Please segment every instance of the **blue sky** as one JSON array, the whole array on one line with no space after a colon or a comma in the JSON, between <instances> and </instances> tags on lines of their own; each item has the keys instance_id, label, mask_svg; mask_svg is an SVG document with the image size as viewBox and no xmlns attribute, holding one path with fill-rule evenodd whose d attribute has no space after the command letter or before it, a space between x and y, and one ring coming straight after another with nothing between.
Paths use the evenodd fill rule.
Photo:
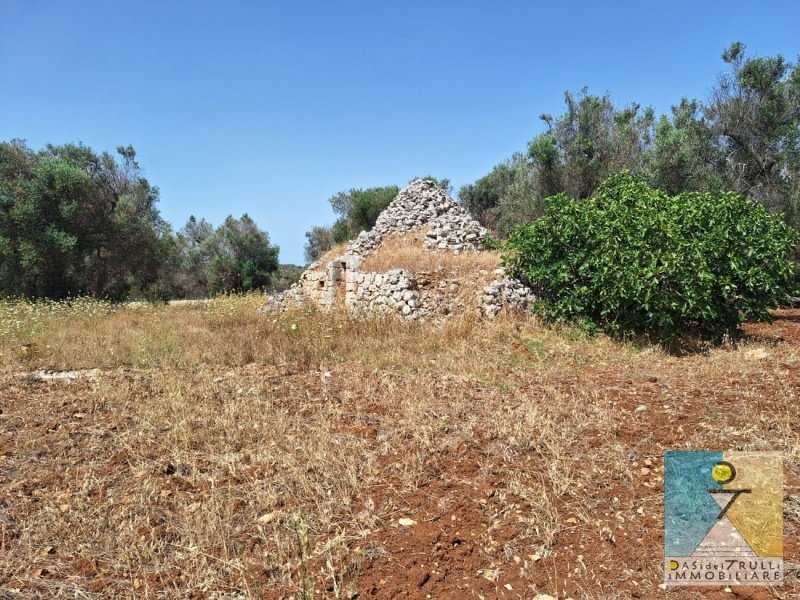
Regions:
<instances>
[{"instance_id":1,"label":"blue sky","mask_svg":"<svg viewBox=\"0 0 800 600\"><path fill-rule=\"evenodd\" d=\"M587 86L594 93L610 92L616 105L638 102L664 112L683 96L705 98L723 67L720 54L731 41L742 40L752 54L782 54L794 62L800 52L800 2L552 2L284 1L272 2L0 0L0 139L23 138L34 148L80 140L98 151L132 143L148 179L161 189L160 212L177 230L192 213L217 225L229 214L249 213L281 248L281 262L303 263L304 231L334 220L327 199L338 191L356 187L407 183L413 176L449 177L456 187L479 178L542 130L538 114L563 112L563 92Z\"/></svg>"}]
</instances>

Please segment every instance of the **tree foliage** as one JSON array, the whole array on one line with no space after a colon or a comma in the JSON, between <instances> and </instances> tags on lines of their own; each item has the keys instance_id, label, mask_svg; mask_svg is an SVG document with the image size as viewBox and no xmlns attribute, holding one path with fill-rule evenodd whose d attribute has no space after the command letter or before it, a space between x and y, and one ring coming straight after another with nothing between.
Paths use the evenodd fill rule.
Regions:
<instances>
[{"instance_id":1,"label":"tree foliage","mask_svg":"<svg viewBox=\"0 0 800 600\"><path fill-rule=\"evenodd\" d=\"M353 189L333 195L329 201L334 212L339 217L332 227L332 231L334 243L341 243L354 238L361 232L372 228L381 212L389 205L400 190L396 185L363 189Z\"/></svg>"},{"instance_id":2,"label":"tree foliage","mask_svg":"<svg viewBox=\"0 0 800 600\"><path fill-rule=\"evenodd\" d=\"M397 186L385 186L362 189L355 188L337 193L328 200L337 218L331 227L317 226L306 232L305 257L308 262L312 262L336 244L342 243L355 238L360 232L370 230L375 224L378 217L394 198L400 190ZM448 180L441 180L448 185Z\"/></svg>"},{"instance_id":3,"label":"tree foliage","mask_svg":"<svg viewBox=\"0 0 800 600\"><path fill-rule=\"evenodd\" d=\"M800 199L800 66L789 64L782 56L746 58L743 44L735 42L722 54L723 59L730 67L730 71L723 75L713 93L706 111L720 136L721 149L725 156L726 181L731 188L762 203L772 210L782 212L793 224L798 225L798 203Z\"/></svg>"},{"instance_id":4,"label":"tree foliage","mask_svg":"<svg viewBox=\"0 0 800 600\"><path fill-rule=\"evenodd\" d=\"M83 295L113 299L138 298L156 299L263 288L269 284L271 275L277 268L278 249L246 214L240 220L229 217L219 229L193 217L176 237L157 209L159 191L144 178L132 146L118 147L116 155L97 153L82 144L50 145L36 153L20 141L0 142L0 295L56 298Z\"/></svg>"},{"instance_id":5,"label":"tree foliage","mask_svg":"<svg viewBox=\"0 0 800 600\"><path fill-rule=\"evenodd\" d=\"M578 199L590 197L604 178L623 170L644 176L650 185L674 195L689 191L714 193L728 189L764 205L769 211L782 214L796 228L800 228L800 68L781 57L746 57L743 43L735 42L721 55L726 67L706 102L685 98L668 113L657 118L652 110L635 104L622 108L615 107L608 95L596 96L584 89L578 94L565 93L565 112L561 116L541 115L547 130L529 141L526 167L516 159L502 163L473 184L460 188L461 202L499 236L541 211L543 199L561 192ZM516 187L523 192L509 195L509 181L520 174L524 185Z\"/></svg>"},{"instance_id":6,"label":"tree foliage","mask_svg":"<svg viewBox=\"0 0 800 600\"><path fill-rule=\"evenodd\" d=\"M309 263L316 261L320 256L332 248L334 244L334 238L332 228L323 226L315 226L305 233L306 241L304 248L305 260Z\"/></svg>"},{"instance_id":7,"label":"tree foliage","mask_svg":"<svg viewBox=\"0 0 800 600\"><path fill-rule=\"evenodd\" d=\"M767 310L783 303L794 279L794 265L787 257L798 245L798 235L778 215L769 215L763 206L732 192L688 192L673 196L648 186L644 180L624 173L608 178L591 198L580 201L561 193L548 199L545 216L512 232L505 245L504 261L509 273L530 283L541 298L535 307L547 320L580 320L615 334L648 333L665 342L689 331L717 340L747 319L770 319Z\"/></svg>"},{"instance_id":8,"label":"tree foliage","mask_svg":"<svg viewBox=\"0 0 800 600\"><path fill-rule=\"evenodd\" d=\"M535 171L529 159L525 156L518 153L508 160L496 166L489 174L472 184L464 185L459 191L459 200L474 216L501 236L505 236L517 224L533 219L542 213L543 203L536 186Z\"/></svg>"},{"instance_id":9,"label":"tree foliage","mask_svg":"<svg viewBox=\"0 0 800 600\"><path fill-rule=\"evenodd\" d=\"M181 261L178 272L178 281L183 295L199 297L221 293L238 292L263 289L270 285L272 276L278 269L278 247L270 244L268 234L260 229L246 213L239 220L229 216L216 230L205 220L198 221L193 215L178 235Z\"/></svg>"},{"instance_id":10,"label":"tree foliage","mask_svg":"<svg viewBox=\"0 0 800 600\"><path fill-rule=\"evenodd\" d=\"M545 196L563 191L573 198L585 198L591 195L603 179L621 170L638 171L643 164L643 153L651 141L654 113L651 107L643 110L636 104L622 109L615 109L608 94L602 97L591 95L585 87L577 97L569 92L565 93L566 114L556 119L546 113L540 117L547 125L548 131L530 141L528 152L536 167L540 189Z\"/></svg>"},{"instance_id":11,"label":"tree foliage","mask_svg":"<svg viewBox=\"0 0 800 600\"><path fill-rule=\"evenodd\" d=\"M673 195L686 191L718 191L725 187L725 165L724 154L719 144L719 137L715 131L715 125L705 114L704 107L697 101L683 98L678 106L673 106L671 116L662 115L657 121L652 145L645 154L645 165L643 173L651 185Z\"/></svg>"},{"instance_id":12,"label":"tree foliage","mask_svg":"<svg viewBox=\"0 0 800 600\"><path fill-rule=\"evenodd\" d=\"M281 264L272 278L270 286L270 291L282 291L290 288L292 284L297 283L305 269L303 266L291 264Z\"/></svg>"},{"instance_id":13,"label":"tree foliage","mask_svg":"<svg viewBox=\"0 0 800 600\"><path fill-rule=\"evenodd\" d=\"M162 282L162 269L174 247L169 226L162 220L156 207L159 192L143 177L131 146L117 148L117 158L108 153L97 154L84 145L47 146L42 152L34 152L21 141L0 142L0 294L58 298L80 294L90 294L96 297L121 298L134 292L143 295L158 292Z\"/></svg>"}]
</instances>

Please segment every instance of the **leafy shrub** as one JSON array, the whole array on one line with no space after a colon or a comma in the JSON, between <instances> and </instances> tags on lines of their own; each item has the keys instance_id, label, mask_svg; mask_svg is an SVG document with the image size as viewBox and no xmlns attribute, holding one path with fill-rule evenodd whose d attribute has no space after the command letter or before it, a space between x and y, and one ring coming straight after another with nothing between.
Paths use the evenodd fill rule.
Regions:
<instances>
[{"instance_id":1,"label":"leafy shrub","mask_svg":"<svg viewBox=\"0 0 800 600\"><path fill-rule=\"evenodd\" d=\"M623 172L607 179L592 198L576 201L561 193L548 199L544 216L513 231L505 244L503 261L509 273L528 282L539 294L538 312L548 320L580 321L614 334L647 333L665 342L690 331L717 341L746 320L769 320L768 309L784 303L794 275L794 265L787 257L798 244L798 235L778 216L768 214L763 207L731 192L711 193L688 193L672 196L651 188L642 180Z\"/></svg>"},{"instance_id":2,"label":"leafy shrub","mask_svg":"<svg viewBox=\"0 0 800 600\"><path fill-rule=\"evenodd\" d=\"M486 233L481 240L482 243L485 249L490 250L498 250L503 248L503 242L495 237L490 233Z\"/></svg>"}]
</instances>

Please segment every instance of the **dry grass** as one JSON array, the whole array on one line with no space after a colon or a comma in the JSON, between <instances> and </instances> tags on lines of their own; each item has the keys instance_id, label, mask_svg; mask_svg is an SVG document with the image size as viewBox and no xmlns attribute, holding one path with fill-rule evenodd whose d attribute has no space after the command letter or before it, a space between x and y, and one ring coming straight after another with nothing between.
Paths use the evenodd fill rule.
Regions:
<instances>
[{"instance_id":1,"label":"dry grass","mask_svg":"<svg viewBox=\"0 0 800 600\"><path fill-rule=\"evenodd\" d=\"M250 296L182 306L115 306L81 300L71 305L0 303L0 564L0 591L17 589L26 596L279 598L425 597L532 597L539 592L583 598L667 597L660 591L662 451L683 448L773 449L786 453L787 513L787 560L800 551L798 516L800 475L800 425L796 419L800 324L784 323L783 343L764 336L702 355L675 358L653 347L638 347L542 327L532 320L504 319L489 323L463 318L433 326L382 319L355 321L340 313L293 312L270 316L254 313L262 298ZM96 369L102 374L74 380L40 380L36 369ZM411 528L397 525L404 516L417 522ZM672 592L670 598L704 597Z\"/></svg>"},{"instance_id":2,"label":"dry grass","mask_svg":"<svg viewBox=\"0 0 800 600\"><path fill-rule=\"evenodd\" d=\"M329 250L322 254L316 261L321 265L325 265L330 262L341 256L345 253L350 242L344 242L339 244L335 245Z\"/></svg>"},{"instance_id":3,"label":"dry grass","mask_svg":"<svg viewBox=\"0 0 800 600\"><path fill-rule=\"evenodd\" d=\"M458 276L464 275L471 276L481 270L492 271L500 266L499 254L495 252L464 252L457 254L450 251L424 249L422 245L427 228L424 228L402 234L396 234L386 238L380 248L366 258L360 267L362 271L381 272L397 268L405 269L415 273L442 270Z\"/></svg>"}]
</instances>

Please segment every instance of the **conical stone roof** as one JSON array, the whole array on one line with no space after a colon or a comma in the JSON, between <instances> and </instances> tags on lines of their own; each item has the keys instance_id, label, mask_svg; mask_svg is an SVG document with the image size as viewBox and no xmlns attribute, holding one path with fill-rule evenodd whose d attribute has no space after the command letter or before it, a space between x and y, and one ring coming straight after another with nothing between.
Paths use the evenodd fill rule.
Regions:
<instances>
[{"instance_id":1,"label":"conical stone roof","mask_svg":"<svg viewBox=\"0 0 800 600\"><path fill-rule=\"evenodd\" d=\"M487 231L469 212L448 196L446 192L432 181L417 179L403 189L379 216L373 229L368 232L362 232L348 247L346 254L364 257L378 247L385 236L394 233L402 233L417 229L427 225L429 229L424 242L425 247L444 249L454 251L477 250L482 248L481 240Z\"/></svg>"}]
</instances>

